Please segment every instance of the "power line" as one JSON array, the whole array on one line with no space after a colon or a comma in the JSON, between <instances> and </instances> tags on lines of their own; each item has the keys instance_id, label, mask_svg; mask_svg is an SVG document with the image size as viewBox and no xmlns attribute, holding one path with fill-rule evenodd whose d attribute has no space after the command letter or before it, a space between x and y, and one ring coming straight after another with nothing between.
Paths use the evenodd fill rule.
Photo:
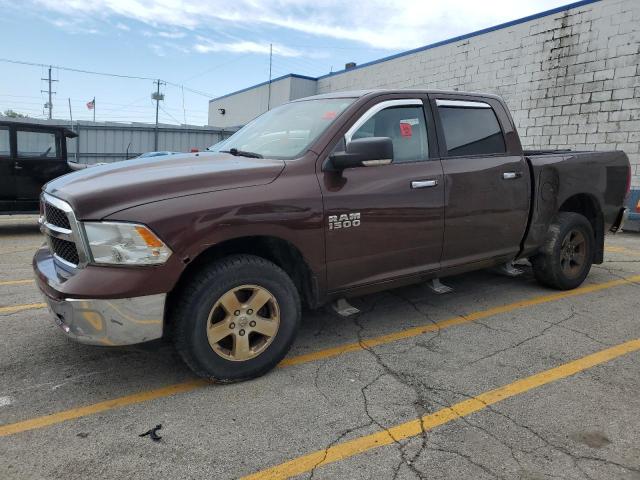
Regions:
<instances>
[{"instance_id":1,"label":"power line","mask_svg":"<svg viewBox=\"0 0 640 480\"><path fill-rule=\"evenodd\" d=\"M2 62L30 66L34 66L47 68L50 67L55 68L59 70L88 74L122 78L130 79L147 80L155 80L150 77L145 77L121 74L102 72L93 71L57 65L48 65L40 63L33 62L21 61L10 59L4 58L0 58L1 63Z\"/></svg>"},{"instance_id":2,"label":"power line","mask_svg":"<svg viewBox=\"0 0 640 480\"><path fill-rule=\"evenodd\" d=\"M154 81L158 80L156 78L140 76L102 72L88 70L62 66L58 65L48 65L40 63L21 61L4 58L0 58L0 62L22 65L49 68L55 68L60 70L78 73L103 76L119 78L141 80ZM164 83L180 88L182 87L189 92L210 98L214 98L216 96L199 90L189 88L180 84L163 80Z\"/></svg>"}]
</instances>

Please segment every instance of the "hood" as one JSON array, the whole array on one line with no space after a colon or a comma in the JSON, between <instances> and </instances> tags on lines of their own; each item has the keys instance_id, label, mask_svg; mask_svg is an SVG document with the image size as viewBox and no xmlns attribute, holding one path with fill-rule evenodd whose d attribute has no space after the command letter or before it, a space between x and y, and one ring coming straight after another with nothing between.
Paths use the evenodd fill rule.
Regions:
<instances>
[{"instance_id":1,"label":"hood","mask_svg":"<svg viewBox=\"0 0 640 480\"><path fill-rule=\"evenodd\" d=\"M44 187L46 192L70 203L79 219L98 219L121 210L148 203L170 198L214 191L232 189L267 184L275 180L286 164L281 160L249 158L220 153L198 153L155 157L130 160L85 169L68 174L51 181Z\"/></svg>"}]
</instances>

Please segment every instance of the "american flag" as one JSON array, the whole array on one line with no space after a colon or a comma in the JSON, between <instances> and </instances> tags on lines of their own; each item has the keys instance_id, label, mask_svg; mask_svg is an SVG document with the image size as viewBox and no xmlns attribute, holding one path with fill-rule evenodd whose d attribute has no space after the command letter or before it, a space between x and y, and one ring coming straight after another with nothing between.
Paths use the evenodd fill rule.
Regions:
<instances>
[{"instance_id":1,"label":"american flag","mask_svg":"<svg viewBox=\"0 0 640 480\"><path fill-rule=\"evenodd\" d=\"M89 110L93 110L95 107L95 98L90 101L86 103L86 105Z\"/></svg>"}]
</instances>

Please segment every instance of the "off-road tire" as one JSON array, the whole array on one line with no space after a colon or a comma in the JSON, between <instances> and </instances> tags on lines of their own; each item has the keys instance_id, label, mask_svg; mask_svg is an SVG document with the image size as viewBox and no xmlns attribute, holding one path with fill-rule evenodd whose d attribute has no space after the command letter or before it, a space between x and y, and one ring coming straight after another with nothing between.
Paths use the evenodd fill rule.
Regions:
<instances>
[{"instance_id":1,"label":"off-road tire","mask_svg":"<svg viewBox=\"0 0 640 480\"><path fill-rule=\"evenodd\" d=\"M540 284L553 288L561 290L573 289L581 285L588 274L593 262L595 247L595 238L592 226L586 218L578 213L568 212L560 212L550 226L544 243L537 254L531 260L535 277ZM585 257L583 263L574 274L568 275L561 266L563 242L571 232L580 232L584 238Z\"/></svg>"},{"instance_id":2,"label":"off-road tire","mask_svg":"<svg viewBox=\"0 0 640 480\"><path fill-rule=\"evenodd\" d=\"M300 297L296 288L289 276L275 264L260 257L249 255L232 255L214 262L199 272L182 287L169 311L173 342L177 350L185 362L197 375L217 382L228 383L245 380L261 376L276 366L288 352L296 336L300 321L301 313ZM280 323L277 332L266 349L256 357L243 361L235 361L226 359L216 353L208 342L207 327L210 312L220 297L233 288L246 284L257 285L267 289L276 298L280 313Z\"/></svg>"}]
</instances>

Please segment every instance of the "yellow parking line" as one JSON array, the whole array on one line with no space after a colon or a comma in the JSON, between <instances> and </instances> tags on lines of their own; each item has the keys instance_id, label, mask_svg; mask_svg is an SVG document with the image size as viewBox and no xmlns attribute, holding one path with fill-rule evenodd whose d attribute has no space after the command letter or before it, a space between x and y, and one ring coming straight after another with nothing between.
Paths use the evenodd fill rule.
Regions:
<instances>
[{"instance_id":1,"label":"yellow parking line","mask_svg":"<svg viewBox=\"0 0 640 480\"><path fill-rule=\"evenodd\" d=\"M190 391L205 386L209 382L199 379L181 383L162 388L121 397L86 406L35 418L17 423L0 426L0 437L9 435L29 430L40 428L70 420L133 404L139 403Z\"/></svg>"},{"instance_id":2,"label":"yellow parking line","mask_svg":"<svg viewBox=\"0 0 640 480\"><path fill-rule=\"evenodd\" d=\"M573 290L564 291L548 295L539 296L488 309L475 312L462 316L454 317L435 323L431 323L364 340L355 343L345 344L332 348L284 359L280 365L294 365L336 356L351 351L355 351L421 335L426 333L453 326L468 323L518 309L537 305L607 289L634 282L640 282L640 274L632 277L584 286Z\"/></svg>"},{"instance_id":3,"label":"yellow parking line","mask_svg":"<svg viewBox=\"0 0 640 480\"><path fill-rule=\"evenodd\" d=\"M611 253L617 253L630 255L635 256L640 256L640 251L635 251L624 247L616 246L607 246L606 248L605 246L605 251Z\"/></svg>"},{"instance_id":4,"label":"yellow parking line","mask_svg":"<svg viewBox=\"0 0 640 480\"><path fill-rule=\"evenodd\" d=\"M17 285L29 284L34 283L34 279L26 279L22 280L18 280L0 281L0 286Z\"/></svg>"},{"instance_id":5,"label":"yellow parking line","mask_svg":"<svg viewBox=\"0 0 640 480\"><path fill-rule=\"evenodd\" d=\"M476 312L460 317L454 317L436 324L432 323L364 340L360 343L352 343L284 359L278 366L285 367L338 356L342 354L421 335L421 334L457 325L468 323L494 315L505 313L522 308L586 294L636 282L640 282L640 275L586 286L574 290L536 297ZM0 425L0 437L39 428L90 415L107 410L135 404L150 400L190 391L209 384L206 381L189 381L125 396L86 406L71 409L6 425Z\"/></svg>"},{"instance_id":6,"label":"yellow parking line","mask_svg":"<svg viewBox=\"0 0 640 480\"><path fill-rule=\"evenodd\" d=\"M539 387L568 377L626 354L640 350L640 339L635 339L564 364L519 380L419 418L372 434L336 444L328 449L320 450L244 477L240 480L265 480L286 479L312 470L316 468L360 454L372 449L391 444L421 434L423 430L427 431L484 409L489 406Z\"/></svg>"},{"instance_id":7,"label":"yellow parking line","mask_svg":"<svg viewBox=\"0 0 640 480\"><path fill-rule=\"evenodd\" d=\"M31 304L25 304L9 306L0 306L0 314L11 314L26 310L35 309L39 309L46 308L46 303L33 303Z\"/></svg>"}]
</instances>

